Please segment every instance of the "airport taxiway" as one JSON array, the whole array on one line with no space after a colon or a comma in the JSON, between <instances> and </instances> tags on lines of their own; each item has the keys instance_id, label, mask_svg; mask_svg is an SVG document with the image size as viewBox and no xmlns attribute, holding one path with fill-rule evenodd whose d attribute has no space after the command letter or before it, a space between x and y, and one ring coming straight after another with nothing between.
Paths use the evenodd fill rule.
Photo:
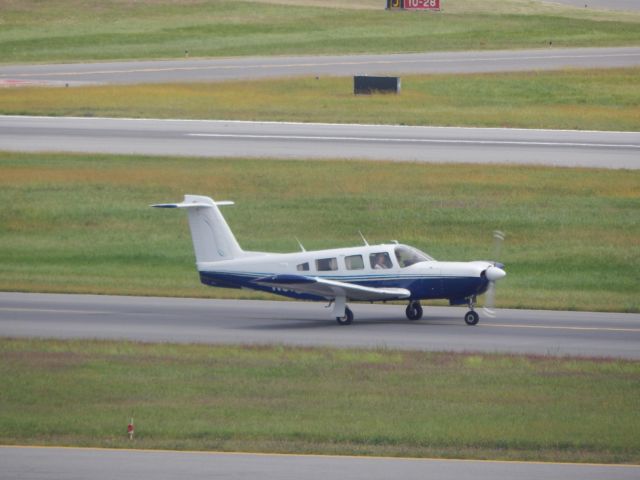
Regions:
<instances>
[{"instance_id":1,"label":"airport taxiway","mask_svg":"<svg viewBox=\"0 0 640 480\"><path fill-rule=\"evenodd\" d=\"M473 163L631 169L640 169L640 132L610 132L555 130L441 127L268 122L55 117L0 116L0 150L17 151L70 152L240 158L327 159L355 159L424 162Z\"/></svg>"},{"instance_id":2,"label":"airport taxiway","mask_svg":"<svg viewBox=\"0 0 640 480\"><path fill-rule=\"evenodd\" d=\"M640 359L640 314L519 310L499 310L497 318L488 318L480 308L481 321L476 327L469 327L463 322L464 307L425 307L425 315L421 321L411 323L404 315L405 305L351 304L356 318L352 326L339 326L323 304L300 302L198 299L20 293L0 292L0 337L91 338L159 342L226 344L281 344L286 345L405 349L431 351L477 352Z\"/></svg>"},{"instance_id":3,"label":"airport taxiway","mask_svg":"<svg viewBox=\"0 0 640 480\"><path fill-rule=\"evenodd\" d=\"M631 480L640 477L640 466L626 465L602 465L460 460L300 455L280 455L239 453L120 450L80 448L0 447L1 477L6 480L35 480L46 478L109 480L157 480L187 478L193 480L208 479L323 480L330 478L357 480L372 480L396 478L407 480L419 479L462 480L537 480L555 478L566 480Z\"/></svg>"},{"instance_id":4,"label":"airport taxiway","mask_svg":"<svg viewBox=\"0 0 640 480\"><path fill-rule=\"evenodd\" d=\"M551 46L542 49L412 53L405 54L333 55L212 58L195 59L120 61L64 64L0 65L0 85L11 86L35 85L70 86L86 84L121 84L187 82L210 82L267 78L369 75L387 75L485 73L493 72L635 67L640 65L640 47L557 48Z\"/></svg>"}]
</instances>

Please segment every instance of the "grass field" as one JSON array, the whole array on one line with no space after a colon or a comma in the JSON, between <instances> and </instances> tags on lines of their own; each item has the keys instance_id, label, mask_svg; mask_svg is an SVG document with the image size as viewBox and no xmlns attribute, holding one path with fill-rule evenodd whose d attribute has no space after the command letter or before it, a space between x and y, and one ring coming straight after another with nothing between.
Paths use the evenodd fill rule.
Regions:
<instances>
[{"instance_id":1,"label":"grass field","mask_svg":"<svg viewBox=\"0 0 640 480\"><path fill-rule=\"evenodd\" d=\"M150 203L180 200L185 192L235 200L237 206L225 208L225 214L241 245L247 250L298 251L295 235L310 249L360 245L359 229L371 243L395 239L417 246L440 260L474 260L491 258L491 230L502 229L508 236L502 259L509 274L498 291L498 305L503 307L625 311L640 312L637 292L640 264L640 171L627 171L469 165L442 165L328 161L323 162L170 158L57 154L0 154L0 282L1 290L190 296L253 297L257 294L203 287L199 284L186 219L182 212L148 209Z\"/></svg>"},{"instance_id":2,"label":"grass field","mask_svg":"<svg viewBox=\"0 0 640 480\"><path fill-rule=\"evenodd\" d=\"M315 122L475 126L599 130L640 131L640 68L470 75L402 76L403 89L401 95L353 96L353 78L310 78L231 82L211 84L176 84L76 87L67 89L55 88L22 88L0 89L0 113L38 115L264 120Z\"/></svg>"},{"instance_id":3,"label":"grass field","mask_svg":"<svg viewBox=\"0 0 640 480\"><path fill-rule=\"evenodd\" d=\"M324 2L305 0L289 2L267 1L256 2L229 0L176 2L167 0L85 2L81 0L4 0L0 7L0 63L89 61L94 60L152 58L183 58L187 50L192 57L214 56L391 52L548 47L551 41L554 46L590 46L635 45L640 44L640 14L624 12L610 13L551 5L527 0L511 0L474 2L470 0L446 0L443 13L433 14L384 11L384 0L359 0L349 3L358 8L335 8L345 2Z\"/></svg>"},{"instance_id":4,"label":"grass field","mask_svg":"<svg viewBox=\"0 0 640 480\"><path fill-rule=\"evenodd\" d=\"M640 463L640 411L637 398L640 386L640 361L589 360L495 355L303 348L118 343L114 342L0 339L0 443L209 450L346 454L631 463ZM132 415L137 428L134 443L126 439L126 426Z\"/></svg>"}]
</instances>

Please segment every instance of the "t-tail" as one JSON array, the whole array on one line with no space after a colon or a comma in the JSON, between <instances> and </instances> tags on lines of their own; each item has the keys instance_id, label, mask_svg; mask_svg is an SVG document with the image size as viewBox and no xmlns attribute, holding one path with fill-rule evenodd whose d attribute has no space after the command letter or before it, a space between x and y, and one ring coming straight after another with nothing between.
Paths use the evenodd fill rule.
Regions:
<instances>
[{"instance_id":1,"label":"t-tail","mask_svg":"<svg viewBox=\"0 0 640 480\"><path fill-rule=\"evenodd\" d=\"M186 195L181 203L157 204L151 206L158 208L183 208L187 209L191 234L198 267L203 263L230 260L244 256L244 252L241 248L218 207L224 205L233 205L232 201L215 201L207 196Z\"/></svg>"}]
</instances>

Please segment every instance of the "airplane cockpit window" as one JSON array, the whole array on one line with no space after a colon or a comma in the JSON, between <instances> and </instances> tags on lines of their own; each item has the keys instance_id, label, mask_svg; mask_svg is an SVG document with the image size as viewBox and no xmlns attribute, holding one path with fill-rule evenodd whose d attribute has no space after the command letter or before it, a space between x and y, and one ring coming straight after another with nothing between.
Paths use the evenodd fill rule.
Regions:
<instances>
[{"instance_id":1,"label":"airplane cockpit window","mask_svg":"<svg viewBox=\"0 0 640 480\"><path fill-rule=\"evenodd\" d=\"M362 255L352 255L345 257L345 265L347 270L359 270L364 269L364 263Z\"/></svg>"},{"instance_id":2,"label":"airplane cockpit window","mask_svg":"<svg viewBox=\"0 0 640 480\"><path fill-rule=\"evenodd\" d=\"M337 259L335 258L316 259L316 269L319 271L334 271L338 269L337 264Z\"/></svg>"},{"instance_id":3,"label":"airplane cockpit window","mask_svg":"<svg viewBox=\"0 0 640 480\"><path fill-rule=\"evenodd\" d=\"M297 270L300 271L308 271L310 270L308 261L304 263L300 264L297 265Z\"/></svg>"},{"instance_id":4,"label":"airplane cockpit window","mask_svg":"<svg viewBox=\"0 0 640 480\"><path fill-rule=\"evenodd\" d=\"M370 260L371 268L376 269L388 269L393 267L392 263L388 253L386 252L379 252L370 254Z\"/></svg>"},{"instance_id":5,"label":"airplane cockpit window","mask_svg":"<svg viewBox=\"0 0 640 480\"><path fill-rule=\"evenodd\" d=\"M400 266L404 268L419 262L428 261L433 261L434 259L423 252L414 248L401 245L395 248L395 252L396 258Z\"/></svg>"}]
</instances>

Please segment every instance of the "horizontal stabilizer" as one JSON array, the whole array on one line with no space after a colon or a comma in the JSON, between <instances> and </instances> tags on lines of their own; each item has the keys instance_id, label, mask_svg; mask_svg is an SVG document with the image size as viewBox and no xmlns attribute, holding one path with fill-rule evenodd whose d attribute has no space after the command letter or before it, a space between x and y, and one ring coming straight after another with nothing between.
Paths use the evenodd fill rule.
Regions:
<instances>
[{"instance_id":1,"label":"horizontal stabilizer","mask_svg":"<svg viewBox=\"0 0 640 480\"><path fill-rule=\"evenodd\" d=\"M208 207L212 207L214 204L218 206L234 205L234 201L214 201L213 204L200 202L185 202L177 203L157 204L151 205L151 207L158 208L185 208Z\"/></svg>"},{"instance_id":2,"label":"horizontal stabilizer","mask_svg":"<svg viewBox=\"0 0 640 480\"><path fill-rule=\"evenodd\" d=\"M153 207L167 209L186 209L188 216L191 233L196 259L198 265L208 262L231 260L245 255L217 206L234 204L230 201L215 201L209 197L203 196L186 194L182 202L176 203L166 203L150 205Z\"/></svg>"}]
</instances>

